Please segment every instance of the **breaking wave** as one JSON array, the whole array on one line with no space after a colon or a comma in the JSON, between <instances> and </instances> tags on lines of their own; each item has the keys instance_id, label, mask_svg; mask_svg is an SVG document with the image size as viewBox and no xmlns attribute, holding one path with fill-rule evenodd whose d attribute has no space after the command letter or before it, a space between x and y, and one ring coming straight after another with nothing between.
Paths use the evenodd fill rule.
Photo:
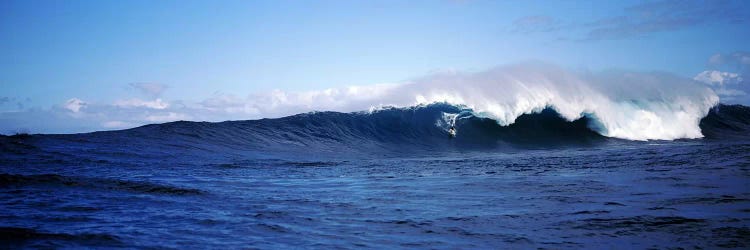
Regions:
<instances>
[{"instance_id":1,"label":"breaking wave","mask_svg":"<svg viewBox=\"0 0 750 250\"><path fill-rule=\"evenodd\" d=\"M445 102L456 105L463 105L473 110L475 114L495 120L500 125L512 125L521 115L538 113L545 109L552 109L567 121L574 121L586 117L594 119L597 123L594 130L604 136L632 140L670 140L684 138L699 138L703 136L699 127L700 120L708 114L710 108L718 104L719 98L712 90L691 80L663 73L635 73L629 72L575 73L550 65L514 65L480 73L468 74L448 73L417 80L414 84L401 86L398 90L392 91L393 96L403 95L405 99L411 97L419 104L427 104L437 102Z\"/></svg>"},{"instance_id":2,"label":"breaking wave","mask_svg":"<svg viewBox=\"0 0 750 250\"><path fill-rule=\"evenodd\" d=\"M316 110L350 112L365 110L376 110L380 107L411 107L436 103L445 103L471 109L476 116L490 118L503 126L512 125L521 115L538 113L546 109L552 109L568 122L584 118L594 118L597 123L595 131L603 136L631 140L670 140L686 138L699 138L703 136L699 127L700 120L707 115L710 109L719 103L719 97L709 88L693 80L664 73L639 73L619 71L609 71L593 73L572 71L548 64L529 63L505 66L486 71L471 73L443 72L412 80L408 84L362 86L295 93L276 91L264 97L259 95L243 107L266 117L275 114L293 114Z\"/></svg>"},{"instance_id":3,"label":"breaking wave","mask_svg":"<svg viewBox=\"0 0 750 250\"><path fill-rule=\"evenodd\" d=\"M409 84L389 86L370 91L372 95L363 99L363 88L356 91L332 90L323 96L315 94L304 97L308 102L328 102L325 98L337 97L346 107L379 107L357 112L310 112L279 118L211 123L183 121L148 125L125 130L66 135L35 135L30 138L3 138L0 142L0 151L20 154L39 149L66 152L76 155L95 155L102 160L127 156L137 156L141 159L159 159L168 153L178 157L255 152L264 156L271 152L359 152L365 154L388 151L407 152L476 149L490 149L502 147L532 148L571 145L592 145L605 142L690 139L704 138L710 140L747 139L750 132L750 111L746 106L718 104L718 98L713 91L690 80L666 74L613 72L597 73L572 73L553 66L528 66L516 65L473 74L444 73L416 80ZM290 103L298 102L301 96L282 98ZM448 132L454 126L458 134L453 138ZM277 105L289 105L282 102L272 102Z\"/></svg>"}]
</instances>

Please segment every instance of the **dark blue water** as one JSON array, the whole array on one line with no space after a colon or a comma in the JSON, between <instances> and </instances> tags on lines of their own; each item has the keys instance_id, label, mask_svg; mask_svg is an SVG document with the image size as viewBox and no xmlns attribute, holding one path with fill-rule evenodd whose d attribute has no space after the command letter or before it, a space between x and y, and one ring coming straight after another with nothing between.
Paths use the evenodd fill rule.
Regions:
<instances>
[{"instance_id":1,"label":"dark blue water","mask_svg":"<svg viewBox=\"0 0 750 250\"><path fill-rule=\"evenodd\" d=\"M512 125L503 127L491 120L473 116L469 110L446 105L432 105L426 107L382 110L372 113L312 113L277 119L215 123L175 122L120 131L70 135L39 135L0 137L0 248L112 247L135 248L487 248L750 248L750 110L742 106L718 106L701 123L704 139L637 142L602 137L591 130L588 118L568 123L551 110L521 117ZM448 138L443 122L446 113L456 114L457 138Z\"/></svg>"}]
</instances>

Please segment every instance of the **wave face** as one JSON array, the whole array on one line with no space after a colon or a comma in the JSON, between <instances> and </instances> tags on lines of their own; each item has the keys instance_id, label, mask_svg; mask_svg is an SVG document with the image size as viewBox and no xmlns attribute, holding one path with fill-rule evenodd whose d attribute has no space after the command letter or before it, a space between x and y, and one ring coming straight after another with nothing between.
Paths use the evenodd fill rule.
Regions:
<instances>
[{"instance_id":1,"label":"wave face","mask_svg":"<svg viewBox=\"0 0 750 250\"><path fill-rule=\"evenodd\" d=\"M734 140L748 140L750 137L750 107L739 105L718 105L712 109L706 117L701 120L700 125L703 134L709 139Z\"/></svg>"},{"instance_id":2,"label":"wave face","mask_svg":"<svg viewBox=\"0 0 750 250\"><path fill-rule=\"evenodd\" d=\"M591 129L596 122L587 116L569 122L551 108L541 110L537 113L519 116L513 124L503 126L493 119L482 117L469 108L442 103L428 105L406 108L386 108L368 112L345 113L333 112L317 112L301 114L277 119L267 119L247 121L234 121L211 124L207 123L178 122L159 125L151 125L137 128L132 131L147 134L156 132L168 135L178 135L188 138L194 138L219 144L241 145L272 150L283 150L287 148L297 146L309 149L332 149L340 147L359 149L364 152L375 152L379 149L418 150L436 150L456 148L469 149L507 147L530 147L597 143L608 139ZM458 133L455 137L450 137L448 131L453 125Z\"/></svg>"},{"instance_id":3,"label":"wave face","mask_svg":"<svg viewBox=\"0 0 750 250\"><path fill-rule=\"evenodd\" d=\"M520 115L512 124L502 125L493 119L482 116L472 109L443 103L406 108L386 108L368 112L345 113L333 112L313 112L281 118L213 123L203 122L177 122L149 125L127 130L68 135L45 135L32 137L41 139L41 145L55 146L57 151L75 150L78 155L94 154L109 155L116 158L133 154L143 159L151 157L158 159L171 152L176 156L195 155L209 156L253 152L266 155L270 152L278 152L288 156L287 152L313 152L339 154L343 152L367 154L390 153L436 152L472 150L516 149L601 145L605 143L629 143L629 141L605 136L601 131L602 123L598 116L585 115L571 122L552 108L545 108L536 113ZM750 107L719 105L709 110L708 115L700 121L700 133L705 135L704 141L717 140L750 140ZM448 131L452 125L457 131L457 135L451 138Z\"/></svg>"}]
</instances>

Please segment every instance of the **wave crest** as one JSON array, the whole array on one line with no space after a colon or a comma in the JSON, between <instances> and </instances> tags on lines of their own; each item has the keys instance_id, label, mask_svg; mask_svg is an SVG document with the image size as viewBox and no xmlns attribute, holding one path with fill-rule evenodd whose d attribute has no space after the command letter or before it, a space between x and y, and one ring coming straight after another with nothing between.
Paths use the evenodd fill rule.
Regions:
<instances>
[{"instance_id":1,"label":"wave crest","mask_svg":"<svg viewBox=\"0 0 750 250\"><path fill-rule=\"evenodd\" d=\"M483 72L471 74L453 73L434 75L403 86L398 90L403 98L414 97L415 104L427 104L437 102L445 102L457 105L464 105L474 110L479 115L494 119L501 125L510 125L521 115L541 112L544 108L552 108L568 121L573 121L586 116L595 117L599 125L594 129L605 136L633 140L699 138L703 136L699 127L700 120L707 115L710 108L718 104L719 98L713 91L691 80L663 73L639 73L610 71L601 73L575 73L550 65L514 65Z\"/></svg>"}]
</instances>

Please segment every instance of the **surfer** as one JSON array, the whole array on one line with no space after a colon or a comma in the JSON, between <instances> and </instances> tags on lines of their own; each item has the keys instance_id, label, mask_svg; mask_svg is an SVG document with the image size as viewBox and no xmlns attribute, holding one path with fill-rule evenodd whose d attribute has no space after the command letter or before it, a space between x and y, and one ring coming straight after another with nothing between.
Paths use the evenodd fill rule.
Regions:
<instances>
[{"instance_id":1,"label":"surfer","mask_svg":"<svg viewBox=\"0 0 750 250\"><path fill-rule=\"evenodd\" d=\"M453 137L455 137L456 133L456 131L454 125L451 125L451 126L448 132L449 132L449 136L452 138Z\"/></svg>"}]
</instances>

